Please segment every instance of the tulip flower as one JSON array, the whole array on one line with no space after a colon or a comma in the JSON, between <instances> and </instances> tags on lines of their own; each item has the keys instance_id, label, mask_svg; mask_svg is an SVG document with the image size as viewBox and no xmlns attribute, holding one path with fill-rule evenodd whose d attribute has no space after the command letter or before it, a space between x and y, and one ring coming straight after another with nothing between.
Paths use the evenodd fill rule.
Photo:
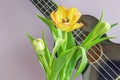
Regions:
<instances>
[{"instance_id":1,"label":"tulip flower","mask_svg":"<svg viewBox=\"0 0 120 80\"><path fill-rule=\"evenodd\" d=\"M54 11L50 14L52 15L50 15L52 20L56 26L58 28L63 31L65 31L69 32L79 28L83 26L83 24L81 23L77 23L77 22L81 16L81 13L79 12L78 11L76 8L70 8L68 9L62 6L59 6L56 12Z\"/></svg>"},{"instance_id":2,"label":"tulip flower","mask_svg":"<svg viewBox=\"0 0 120 80\"><path fill-rule=\"evenodd\" d=\"M86 37L86 39L83 41L82 46L84 46L87 50L89 49L96 44L100 42L101 42L107 39L114 38L114 37L107 37L107 36L103 36L107 32L111 29L111 25L108 22L100 20L94 28L94 29L89 33L89 35ZM102 36L103 36L103 37Z\"/></svg>"},{"instance_id":3,"label":"tulip flower","mask_svg":"<svg viewBox=\"0 0 120 80\"><path fill-rule=\"evenodd\" d=\"M33 47L38 54L39 52L39 55L43 54L45 47L44 43L42 39L35 39L33 42Z\"/></svg>"}]
</instances>

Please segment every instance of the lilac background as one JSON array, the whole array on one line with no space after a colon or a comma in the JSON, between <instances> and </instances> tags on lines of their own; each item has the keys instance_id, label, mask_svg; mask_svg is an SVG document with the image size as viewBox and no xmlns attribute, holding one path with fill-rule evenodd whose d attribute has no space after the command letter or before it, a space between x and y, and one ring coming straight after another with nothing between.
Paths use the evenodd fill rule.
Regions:
<instances>
[{"instance_id":1,"label":"lilac background","mask_svg":"<svg viewBox=\"0 0 120 80\"><path fill-rule=\"evenodd\" d=\"M36 38L39 37L41 37L41 31L44 31L48 44L49 48L52 49L53 42L51 34L49 30L44 23L43 23L37 18L35 14L40 12L33 6L33 4L28 0L0 0L0 80L45 80L44 75L44 73L40 65L39 64L35 53L31 46L31 45L25 34L25 32L29 32L31 34ZM120 22L120 9L119 11L120 4L119 6L120 2L119 0L53 0L56 2L60 5L64 5L65 6L70 7L70 6L78 8L82 13L83 14L90 14L96 16L98 19L100 16L101 11L104 11L105 14L104 19L111 23ZM108 35L115 36L119 37L111 41L113 41L119 43L120 43L120 38L119 33L120 35L120 28L118 24L118 27L113 28L108 34Z\"/></svg>"}]
</instances>

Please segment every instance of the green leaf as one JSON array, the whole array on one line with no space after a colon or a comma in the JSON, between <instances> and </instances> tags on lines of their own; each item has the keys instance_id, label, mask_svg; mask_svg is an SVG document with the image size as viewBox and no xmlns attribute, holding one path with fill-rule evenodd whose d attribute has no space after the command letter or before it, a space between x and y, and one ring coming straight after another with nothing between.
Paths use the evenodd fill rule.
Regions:
<instances>
[{"instance_id":1,"label":"green leaf","mask_svg":"<svg viewBox=\"0 0 120 80\"><path fill-rule=\"evenodd\" d=\"M82 73L82 72L85 68L87 64L87 59L86 52L85 48L81 47L80 48L82 52L82 59L80 65L73 78L73 80L77 77L78 77L78 75Z\"/></svg>"},{"instance_id":2,"label":"green leaf","mask_svg":"<svg viewBox=\"0 0 120 80\"><path fill-rule=\"evenodd\" d=\"M81 46L87 45L85 44L88 43L89 40L91 42L93 38L92 36L91 38L92 34L92 33L93 29L86 37L81 44Z\"/></svg>"},{"instance_id":3,"label":"green leaf","mask_svg":"<svg viewBox=\"0 0 120 80\"><path fill-rule=\"evenodd\" d=\"M67 69L65 73L66 73L66 75L65 80L70 80L71 77L74 70L77 65L78 60L79 60L82 55L81 49L78 49L74 54L69 62L67 66Z\"/></svg>"},{"instance_id":4,"label":"green leaf","mask_svg":"<svg viewBox=\"0 0 120 80\"><path fill-rule=\"evenodd\" d=\"M47 78L50 74L50 69L48 64L45 58L45 55L40 55L42 56L37 56L40 64L41 64L45 72Z\"/></svg>"},{"instance_id":5,"label":"green leaf","mask_svg":"<svg viewBox=\"0 0 120 80\"><path fill-rule=\"evenodd\" d=\"M71 48L76 45L75 40L72 33L70 32L68 32L67 35L67 49Z\"/></svg>"},{"instance_id":6,"label":"green leaf","mask_svg":"<svg viewBox=\"0 0 120 80\"><path fill-rule=\"evenodd\" d=\"M44 22L49 28L52 33L53 36L55 40L56 40L56 39L58 36L58 31L51 20L48 19L43 17L38 14L37 13L38 18Z\"/></svg>"},{"instance_id":7,"label":"green leaf","mask_svg":"<svg viewBox=\"0 0 120 80\"><path fill-rule=\"evenodd\" d=\"M57 38L55 42L55 45L52 52L52 56L55 56L55 54L61 46L65 41L65 40L61 38Z\"/></svg>"},{"instance_id":8,"label":"green leaf","mask_svg":"<svg viewBox=\"0 0 120 80\"><path fill-rule=\"evenodd\" d=\"M52 72L50 78L50 80L56 80L58 76L60 71L61 71L66 63L70 60L72 55L73 55L74 51L75 48L71 48L73 49L69 49L62 52L57 58L58 59L55 59L53 63L51 69L52 67L51 72Z\"/></svg>"},{"instance_id":9,"label":"green leaf","mask_svg":"<svg viewBox=\"0 0 120 80\"><path fill-rule=\"evenodd\" d=\"M101 42L105 40L114 38L116 37L102 37L104 38L100 38L93 40L90 44L89 42L88 49L96 44Z\"/></svg>"},{"instance_id":10,"label":"green leaf","mask_svg":"<svg viewBox=\"0 0 120 80\"><path fill-rule=\"evenodd\" d=\"M26 34L29 39L31 43L35 40L34 39L29 33L26 33Z\"/></svg>"},{"instance_id":11,"label":"green leaf","mask_svg":"<svg viewBox=\"0 0 120 80\"><path fill-rule=\"evenodd\" d=\"M57 52L57 55L55 56L59 56L63 50L61 47L60 47Z\"/></svg>"},{"instance_id":12,"label":"green leaf","mask_svg":"<svg viewBox=\"0 0 120 80\"><path fill-rule=\"evenodd\" d=\"M100 17L100 20L98 21L102 21L104 14L103 10Z\"/></svg>"},{"instance_id":13,"label":"green leaf","mask_svg":"<svg viewBox=\"0 0 120 80\"><path fill-rule=\"evenodd\" d=\"M44 63L44 62L40 56L37 56L39 63L43 69L46 75L46 79L48 76L47 70Z\"/></svg>"},{"instance_id":14,"label":"green leaf","mask_svg":"<svg viewBox=\"0 0 120 80\"><path fill-rule=\"evenodd\" d=\"M50 70L49 72L49 67L47 62L46 61L45 57L47 56L43 55L40 55L42 56L37 55L39 63L40 63L44 70L46 74L46 77L48 77ZM33 44L34 38L28 33L26 33L27 36L32 44ZM46 50L45 49L45 51L46 51ZM48 57L48 59L49 59L49 58Z\"/></svg>"},{"instance_id":15,"label":"green leaf","mask_svg":"<svg viewBox=\"0 0 120 80\"><path fill-rule=\"evenodd\" d=\"M58 33L58 38L63 38L62 31L59 29L57 29Z\"/></svg>"},{"instance_id":16,"label":"green leaf","mask_svg":"<svg viewBox=\"0 0 120 80\"><path fill-rule=\"evenodd\" d=\"M70 80L71 75L70 75L73 71L75 68L78 58L79 60L78 56L79 58L78 54L79 55L78 51L79 51L77 46L73 47L74 49L73 56L72 54L71 58L69 57L68 61L66 63L60 73L60 79L63 80ZM77 54L77 55L76 56L76 54ZM73 68L73 66L74 66L74 67Z\"/></svg>"},{"instance_id":17,"label":"green leaf","mask_svg":"<svg viewBox=\"0 0 120 80\"><path fill-rule=\"evenodd\" d=\"M115 27L115 26L119 24L117 23L115 23L111 25L111 28Z\"/></svg>"},{"instance_id":18,"label":"green leaf","mask_svg":"<svg viewBox=\"0 0 120 80\"><path fill-rule=\"evenodd\" d=\"M62 39L64 39L65 40L63 45L60 47L64 50L66 50L67 44L67 32L65 31L61 31L62 33Z\"/></svg>"},{"instance_id":19,"label":"green leaf","mask_svg":"<svg viewBox=\"0 0 120 80\"><path fill-rule=\"evenodd\" d=\"M47 46L46 41L44 35L44 33L42 33L42 38L45 45L45 51L44 49L45 53L45 59L46 59L49 66L50 66L51 61L50 60L50 56L51 58L50 52Z\"/></svg>"},{"instance_id":20,"label":"green leaf","mask_svg":"<svg viewBox=\"0 0 120 80\"><path fill-rule=\"evenodd\" d=\"M103 21L99 21L97 24L89 34L84 41L83 40L82 46L86 48L87 46L85 45L87 45L93 41L93 40L97 39L101 36L105 34L110 28L110 24L107 22Z\"/></svg>"}]
</instances>

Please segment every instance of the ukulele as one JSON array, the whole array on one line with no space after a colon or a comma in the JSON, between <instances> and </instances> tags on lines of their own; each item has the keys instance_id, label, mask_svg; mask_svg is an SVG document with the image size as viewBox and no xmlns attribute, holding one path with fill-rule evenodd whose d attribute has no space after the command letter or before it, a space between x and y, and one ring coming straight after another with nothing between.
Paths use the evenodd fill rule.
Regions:
<instances>
[{"instance_id":1,"label":"ukulele","mask_svg":"<svg viewBox=\"0 0 120 80\"><path fill-rule=\"evenodd\" d=\"M88 64L86 68L82 73L83 77L83 80L120 80L120 44L114 43L109 40L106 40L94 46L87 52ZM81 45L80 44L91 30L92 30L97 23L98 21L98 19L93 16L89 15L82 15L79 21L77 22L81 22L84 23L84 27L79 29L75 30L72 32L74 37L77 44L77 45ZM46 18L50 19L50 14L52 11L56 11L57 7L57 6L53 1L49 0L30 0L38 9ZM102 36L107 36L106 34ZM78 65L79 63L81 61L78 61ZM77 69L77 66L76 67Z\"/></svg>"}]
</instances>

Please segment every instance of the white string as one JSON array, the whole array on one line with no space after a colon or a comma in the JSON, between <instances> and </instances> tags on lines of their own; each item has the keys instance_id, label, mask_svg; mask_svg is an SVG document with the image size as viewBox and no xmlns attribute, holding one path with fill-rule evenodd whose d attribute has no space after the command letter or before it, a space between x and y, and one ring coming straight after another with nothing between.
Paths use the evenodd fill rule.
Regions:
<instances>
[{"instance_id":1,"label":"white string","mask_svg":"<svg viewBox=\"0 0 120 80\"><path fill-rule=\"evenodd\" d=\"M105 62L105 66L106 65L113 71L116 76L120 75L116 73L105 61L101 58L101 59L103 62L104 64ZM87 35L83 34L84 33L79 30L80 34L81 32L81 35L82 33L85 38L86 36ZM96 54L99 58L99 56L92 48L89 50L91 50L95 53L96 53ZM84 40L80 37L79 36L78 34L77 36L83 41ZM100 51L101 53L100 48L99 50L97 46L94 46ZM78 33L73 32L76 34ZM102 54L103 54L103 53L102 52Z\"/></svg>"},{"instance_id":2,"label":"white string","mask_svg":"<svg viewBox=\"0 0 120 80\"><path fill-rule=\"evenodd\" d=\"M108 75L114 80L114 79L111 74L106 71L103 66L100 66L102 65L98 62L96 62ZM88 55L89 53L91 58L92 56L92 59L96 60L95 59L88 51ZM73 32L78 36L80 36L75 32ZM80 46L80 42L76 42L79 43ZM82 38L81 40L83 40ZM79 38L80 38L81 37L79 37ZM92 48L91 49L92 51ZM96 53L96 52L95 51L95 53Z\"/></svg>"},{"instance_id":3,"label":"white string","mask_svg":"<svg viewBox=\"0 0 120 80\"><path fill-rule=\"evenodd\" d=\"M98 74L99 72L101 76L106 80L109 80L107 79L106 79L105 75L103 75L97 67L92 63L91 64L98 72Z\"/></svg>"},{"instance_id":4,"label":"white string","mask_svg":"<svg viewBox=\"0 0 120 80\"><path fill-rule=\"evenodd\" d=\"M44 14L44 12L41 12L48 18L49 18L48 15ZM116 74L111 68L110 66L108 67ZM38 5L38 3L36 6L40 9ZM43 5L40 3L41 2L37 0L39 3L40 4ZM108 66L105 62L104 60L103 60L106 65ZM114 64L114 65L116 68L117 66ZM98 48L100 50L97 46L94 47ZM49 14L50 14L48 10L47 10ZM48 7L51 8L53 10L50 6ZM108 56L107 59L109 59ZM47 4L46 1L45 3ZM43 6L45 9L44 5ZM75 32L74 30L73 32ZM113 62L111 63L113 64ZM45 0L43 0L43 1L44 1ZM33 2L34 2L34 1L33 0ZM41 11L42 11L42 10L41 9ZM82 34L83 34L83 33L82 32ZM85 34L84 35L85 37ZM77 43L78 43L78 42L77 41ZM94 52L95 52L95 51L94 50ZM104 54L104 53L103 52L103 54ZM90 56L91 56L91 55L90 54ZM98 56L98 55L97 54L97 56ZM118 68L118 70L119 70L119 69Z\"/></svg>"},{"instance_id":5,"label":"white string","mask_svg":"<svg viewBox=\"0 0 120 80\"><path fill-rule=\"evenodd\" d=\"M118 70L119 72L120 70L109 58L102 52L102 53L105 57L107 59L112 63L113 66L114 64L114 68L115 66ZM84 33L79 30L80 33L85 37L87 36L84 34L82 34ZM96 47L98 51L102 51L96 46L93 47ZM80 38L79 35L78 37Z\"/></svg>"},{"instance_id":6,"label":"white string","mask_svg":"<svg viewBox=\"0 0 120 80\"><path fill-rule=\"evenodd\" d=\"M46 12L43 12L42 9L44 8L41 8L37 5L39 4L43 6L41 7L44 7L45 10L47 10L49 14L49 11L45 8L44 5L41 4L39 0L36 1L39 3L36 3L32 0L30 1L33 2L34 5L40 10L41 10L42 13L42 14L48 18L50 17L44 13Z\"/></svg>"},{"instance_id":7,"label":"white string","mask_svg":"<svg viewBox=\"0 0 120 80\"><path fill-rule=\"evenodd\" d=\"M97 70L99 69L92 63L89 63L102 75L105 80L107 80L104 75L99 71L101 70ZM75 40L80 46L80 42L75 39ZM93 56L89 55L93 58L94 60ZM88 54L90 54L89 51ZM89 61L89 60L88 59L88 61Z\"/></svg>"}]
</instances>

